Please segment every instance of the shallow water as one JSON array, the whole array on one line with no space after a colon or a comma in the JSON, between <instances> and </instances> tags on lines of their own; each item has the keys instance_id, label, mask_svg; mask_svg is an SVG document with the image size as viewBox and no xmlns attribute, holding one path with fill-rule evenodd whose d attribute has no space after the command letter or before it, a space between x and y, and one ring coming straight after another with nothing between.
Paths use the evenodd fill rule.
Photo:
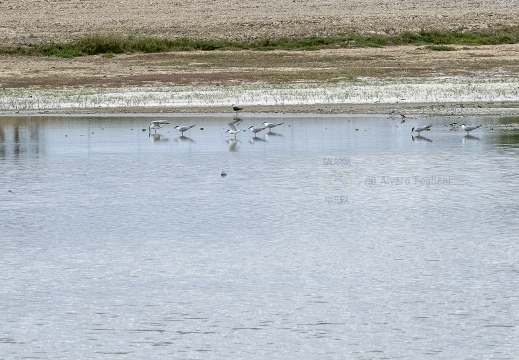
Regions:
<instances>
[{"instance_id":1,"label":"shallow water","mask_svg":"<svg viewBox=\"0 0 519 360\"><path fill-rule=\"evenodd\" d=\"M150 138L148 128L151 116L90 117L5 117L0 119L0 319L0 359L34 358L223 359L253 358L258 359L513 359L518 357L519 234L519 131L500 128L499 124L517 119L479 118L411 118L400 124L400 119L384 116L296 116L243 114L243 128L265 122L285 122L269 135L263 132L254 140L249 132L238 133L236 143L225 132L233 115L164 116L171 121ZM447 126L453 121L485 124L470 137ZM411 127L433 123L432 131L411 137ZM197 123L180 139L173 125Z\"/></svg>"}]
</instances>

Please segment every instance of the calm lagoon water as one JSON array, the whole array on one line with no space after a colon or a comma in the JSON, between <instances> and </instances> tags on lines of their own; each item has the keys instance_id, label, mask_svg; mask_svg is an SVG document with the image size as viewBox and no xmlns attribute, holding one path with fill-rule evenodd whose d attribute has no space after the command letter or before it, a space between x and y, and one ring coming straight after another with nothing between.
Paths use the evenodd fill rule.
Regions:
<instances>
[{"instance_id":1,"label":"calm lagoon water","mask_svg":"<svg viewBox=\"0 0 519 360\"><path fill-rule=\"evenodd\" d=\"M481 118L410 118L405 122L385 116L299 116L243 114L243 129L267 121L285 123L252 139L251 132L238 133L236 142L225 132L233 115L192 115L163 117L172 121L153 136L147 134L151 116L83 117L2 117L0 121L0 359L430 359L517 359L519 355L519 130L490 129L490 125L518 119ZM467 138L462 130L452 131L447 125L453 121L485 125ZM413 139L410 128L431 123L434 129ZM173 126L197 124L182 139Z\"/></svg>"}]
</instances>

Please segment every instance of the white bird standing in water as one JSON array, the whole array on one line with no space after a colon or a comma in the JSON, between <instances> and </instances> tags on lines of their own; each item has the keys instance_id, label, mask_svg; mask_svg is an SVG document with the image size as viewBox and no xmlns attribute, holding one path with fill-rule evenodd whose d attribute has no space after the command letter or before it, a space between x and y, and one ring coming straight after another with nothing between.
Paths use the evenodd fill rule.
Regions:
<instances>
[{"instance_id":1,"label":"white bird standing in water","mask_svg":"<svg viewBox=\"0 0 519 360\"><path fill-rule=\"evenodd\" d=\"M477 126L468 126L464 124L461 125L461 126L463 130L465 130L467 133L468 135L469 132L479 128L482 126L481 124Z\"/></svg>"},{"instance_id":2,"label":"white bird standing in water","mask_svg":"<svg viewBox=\"0 0 519 360\"><path fill-rule=\"evenodd\" d=\"M418 127L414 127L412 128L412 132L417 132L419 135L421 131L429 131L431 129L432 125L431 123L431 125Z\"/></svg>"},{"instance_id":3,"label":"white bird standing in water","mask_svg":"<svg viewBox=\"0 0 519 360\"><path fill-rule=\"evenodd\" d=\"M250 126L249 128L255 135L261 131L265 130L268 127L257 128L254 126Z\"/></svg>"},{"instance_id":4,"label":"white bird standing in water","mask_svg":"<svg viewBox=\"0 0 519 360\"><path fill-rule=\"evenodd\" d=\"M151 122L149 126L149 132L151 132L151 129L154 129L156 134L157 129L161 129L164 124L168 124L170 123L166 120L155 120Z\"/></svg>"},{"instance_id":5,"label":"white bird standing in water","mask_svg":"<svg viewBox=\"0 0 519 360\"><path fill-rule=\"evenodd\" d=\"M284 124L284 122L278 123L277 124L275 123L264 122L263 124L268 128L269 128L269 131L273 128L280 125Z\"/></svg>"},{"instance_id":6,"label":"white bird standing in water","mask_svg":"<svg viewBox=\"0 0 519 360\"><path fill-rule=\"evenodd\" d=\"M228 133L235 136L234 137L236 140L236 134L242 131L242 129L238 129L236 126L237 123L241 121L238 119L228 123L228 124L231 129L227 130L226 133Z\"/></svg>"},{"instance_id":7,"label":"white bird standing in water","mask_svg":"<svg viewBox=\"0 0 519 360\"><path fill-rule=\"evenodd\" d=\"M455 122L449 124L450 130L458 130L458 124Z\"/></svg>"},{"instance_id":8,"label":"white bird standing in water","mask_svg":"<svg viewBox=\"0 0 519 360\"><path fill-rule=\"evenodd\" d=\"M188 130L194 127L195 126L197 125L195 124L194 124L190 126L176 126L175 129L180 132L181 132L181 136L183 136L183 133Z\"/></svg>"}]
</instances>

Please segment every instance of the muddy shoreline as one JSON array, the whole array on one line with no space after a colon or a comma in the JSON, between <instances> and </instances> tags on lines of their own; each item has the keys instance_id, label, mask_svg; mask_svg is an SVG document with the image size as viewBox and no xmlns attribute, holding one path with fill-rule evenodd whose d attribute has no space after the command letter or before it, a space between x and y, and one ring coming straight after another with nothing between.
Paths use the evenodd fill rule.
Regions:
<instances>
[{"instance_id":1,"label":"muddy shoreline","mask_svg":"<svg viewBox=\"0 0 519 360\"><path fill-rule=\"evenodd\" d=\"M399 104L326 104L275 106L249 106L244 109L243 115L258 114L348 114L366 114L396 116L404 115L409 116L450 116L454 117L479 116L514 117L519 116L519 102L494 102L481 104L467 103L431 103L427 104L421 103ZM92 108L59 109L20 111L0 111L0 116L14 116L65 115L69 114L80 115L123 115L127 114L148 115L155 115L208 114L235 114L228 107L218 106L170 107L152 107L136 106L105 109Z\"/></svg>"},{"instance_id":2,"label":"muddy shoreline","mask_svg":"<svg viewBox=\"0 0 519 360\"><path fill-rule=\"evenodd\" d=\"M0 114L206 113L227 112L232 102L245 102L246 111L254 113L355 113L374 114L397 113L459 116L476 114L517 115L519 106L519 44L493 46L456 46L454 51L431 51L419 46L329 49L313 52L207 52L144 54L123 54L112 57L90 56L68 59L0 55ZM0 0L0 10L5 21L0 27L0 44L27 46L54 41L65 41L93 34L108 34L248 40L267 38L313 36L336 36L353 32L367 34L392 34L423 29L454 30L476 30L498 28L519 23L519 13L511 0L443 1L431 3L415 0L388 3L381 0L362 0L346 5L340 0L321 2L299 0L290 2L276 1L209 2L200 0L174 3L168 0L64 0L57 2L45 0ZM189 92L217 91L222 88L231 93L234 86L247 88L243 94L216 96L204 103L198 100L192 103L185 101L172 105L162 99L132 101L133 92L146 92L149 88L183 87ZM309 98L308 105L302 100L292 101L289 95L282 101L254 97L249 94L284 84L291 86L309 84L320 87L323 92L335 91L333 100ZM102 92L109 88L128 98L126 106L111 103L112 99L92 100L93 95L71 105L61 106L77 94L96 91ZM383 92L388 82L406 82L410 79L418 84L424 79L424 91L432 91L432 98L422 96L413 101L414 88L396 91L386 96ZM435 94L435 81L450 87L458 86L458 77L463 77L467 90L461 89L446 97ZM363 78L369 78L378 97L355 98L356 89ZM338 101L338 81L351 94ZM489 95L487 87L494 81L502 94ZM399 96L408 100L399 102Z\"/></svg>"}]
</instances>

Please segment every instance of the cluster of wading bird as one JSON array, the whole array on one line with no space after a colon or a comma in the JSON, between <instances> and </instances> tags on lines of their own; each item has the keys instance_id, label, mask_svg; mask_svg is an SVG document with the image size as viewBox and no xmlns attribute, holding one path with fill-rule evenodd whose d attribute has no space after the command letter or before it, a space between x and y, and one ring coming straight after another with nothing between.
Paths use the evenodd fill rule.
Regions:
<instances>
[{"instance_id":1,"label":"cluster of wading bird","mask_svg":"<svg viewBox=\"0 0 519 360\"><path fill-rule=\"evenodd\" d=\"M234 135L234 139L236 139L237 134L247 130L237 128L237 124L242 120L237 117L239 111L244 109L233 104L231 109L235 112L236 116L234 120L228 124L230 128L225 132L231 135ZM276 127L283 124L283 122L277 123L264 122L262 127L251 126L248 128L254 135L256 137L258 133L267 129L270 131ZM154 130L154 133L164 125L169 124L169 120L153 120L149 126L149 136L151 136L151 130ZM431 125L414 127L411 129L411 133L417 133L419 138L422 137L420 132L430 131L432 127L432 123ZM196 126L196 124L185 126L175 126L175 129L180 132L183 138L185 132ZM479 128L482 126L481 124L476 126L469 126L465 124L461 124L461 128L466 132L468 137L470 132ZM452 130L458 130L458 124L454 122L449 125ZM401 123L405 122L405 115L401 115L402 118Z\"/></svg>"},{"instance_id":2,"label":"cluster of wading bird","mask_svg":"<svg viewBox=\"0 0 519 360\"><path fill-rule=\"evenodd\" d=\"M267 129L268 129L269 133L274 128L278 126L283 124L283 122L277 123L264 122L263 124L264 126L259 127L251 126L248 128L254 135L256 137L258 133ZM230 128L225 132L231 135L236 139L237 134L243 131L247 131L244 129L239 129L236 125L242 120L236 117L235 119L228 124ZM154 134L156 134L157 130L170 123L168 120L155 120L150 123L148 130L149 130L149 136L152 136L151 131L154 130ZM175 126L174 129L180 132L183 138L185 132L196 126L196 124L185 126ZM233 110L236 114L244 109L233 104L232 107Z\"/></svg>"},{"instance_id":3,"label":"cluster of wading bird","mask_svg":"<svg viewBox=\"0 0 519 360\"><path fill-rule=\"evenodd\" d=\"M421 138L427 140L429 139L422 137L420 133L424 131L430 131L432 127L432 124L425 126L413 127L411 131L413 133L418 133L418 138ZM466 137L470 137L475 138L470 135L470 132L479 128L482 126L481 124L476 126L469 126L465 124L461 124L461 128L466 132ZM458 130L458 124L454 122L454 123L449 124L450 129L453 130ZM414 141L415 137L413 137Z\"/></svg>"}]
</instances>

